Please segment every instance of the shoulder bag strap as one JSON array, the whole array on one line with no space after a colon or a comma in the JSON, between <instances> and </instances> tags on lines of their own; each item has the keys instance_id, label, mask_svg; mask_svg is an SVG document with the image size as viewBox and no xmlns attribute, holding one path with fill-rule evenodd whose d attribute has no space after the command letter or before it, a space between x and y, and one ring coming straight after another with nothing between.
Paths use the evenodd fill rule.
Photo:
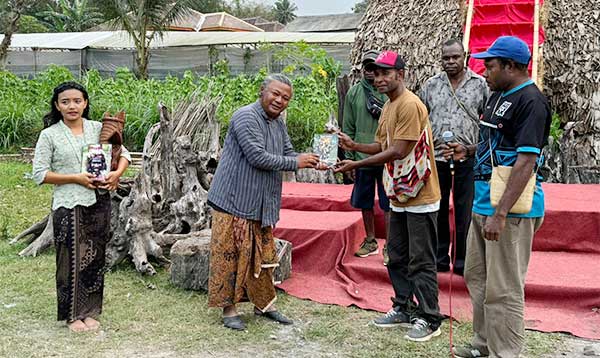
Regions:
<instances>
[{"instance_id":1,"label":"shoulder bag strap","mask_svg":"<svg viewBox=\"0 0 600 358\"><path fill-rule=\"evenodd\" d=\"M464 104L460 101L455 92L451 82L450 81L449 77L446 76L448 84L450 88L451 94L452 92L453 97L461 109L466 113L469 118L479 124L479 119L472 113L468 110Z\"/></svg>"}]
</instances>

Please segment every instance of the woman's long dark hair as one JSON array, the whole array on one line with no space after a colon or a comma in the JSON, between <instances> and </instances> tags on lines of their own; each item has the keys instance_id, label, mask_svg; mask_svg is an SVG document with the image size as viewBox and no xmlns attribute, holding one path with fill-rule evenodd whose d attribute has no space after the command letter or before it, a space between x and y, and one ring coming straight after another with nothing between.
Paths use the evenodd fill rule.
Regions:
<instances>
[{"instance_id":1,"label":"woman's long dark hair","mask_svg":"<svg viewBox=\"0 0 600 358\"><path fill-rule=\"evenodd\" d=\"M57 109L56 104L58 102L58 98L59 94L65 91L73 89L79 91L83 94L83 98L87 101L87 105L83 112L82 117L88 119L89 119L89 115L90 103L88 93L84 87L76 82L71 81L67 82L64 82L59 85L53 90L53 94L52 98L50 102L51 110L43 118L44 128L47 128L63 119L61 112Z\"/></svg>"}]
</instances>

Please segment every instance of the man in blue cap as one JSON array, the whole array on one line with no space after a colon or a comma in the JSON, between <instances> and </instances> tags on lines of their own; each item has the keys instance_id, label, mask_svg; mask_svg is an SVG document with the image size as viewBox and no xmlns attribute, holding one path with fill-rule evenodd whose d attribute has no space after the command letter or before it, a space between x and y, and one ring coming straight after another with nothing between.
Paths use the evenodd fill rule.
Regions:
<instances>
[{"instance_id":1,"label":"man in blue cap","mask_svg":"<svg viewBox=\"0 0 600 358\"><path fill-rule=\"evenodd\" d=\"M480 125L480 142L476 145L450 144L450 149L443 154L448 158L454 154L454 161L475 156L475 189L472 220L469 231L464 275L473 305L473 323L474 337L470 346L453 348L455 356L464 358L487 357L519 357L524 341L524 283L531 253L533 235L542 223L544 212L544 196L538 176L530 212L515 214L511 210L523 192L528 182L542 162L541 150L546 145L551 121L551 113L548 101L529 77L528 66L531 56L528 46L520 39L509 35L498 38L487 51L471 55L475 58L485 60L485 80L493 93L487 104ZM493 166L508 166L512 168L505 190L494 208L491 203L489 183Z\"/></svg>"}]
</instances>

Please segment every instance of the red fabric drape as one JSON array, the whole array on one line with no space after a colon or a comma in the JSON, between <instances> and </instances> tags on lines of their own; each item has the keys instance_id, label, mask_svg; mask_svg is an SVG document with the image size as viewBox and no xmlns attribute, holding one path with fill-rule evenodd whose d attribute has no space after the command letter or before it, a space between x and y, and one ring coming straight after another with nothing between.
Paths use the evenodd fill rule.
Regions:
<instances>
[{"instance_id":1,"label":"red fabric drape","mask_svg":"<svg viewBox=\"0 0 600 358\"><path fill-rule=\"evenodd\" d=\"M476 0L474 6L469 47L470 53L475 53L484 51L493 43L496 38L509 35L518 37L527 43L532 51L533 43L534 15L534 9L535 1L531 0L515 0L511 1L489 0ZM469 67L477 73L482 74L485 70L483 61L471 58L469 61ZM540 26L540 44L544 42L545 36L543 29ZM540 0L540 7L544 2Z\"/></svg>"}]
</instances>

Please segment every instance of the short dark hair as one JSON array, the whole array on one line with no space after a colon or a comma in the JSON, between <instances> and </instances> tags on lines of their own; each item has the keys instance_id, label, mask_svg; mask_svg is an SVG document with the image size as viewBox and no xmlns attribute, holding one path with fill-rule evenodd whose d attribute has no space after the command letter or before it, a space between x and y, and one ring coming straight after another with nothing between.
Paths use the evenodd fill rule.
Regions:
<instances>
[{"instance_id":1,"label":"short dark hair","mask_svg":"<svg viewBox=\"0 0 600 358\"><path fill-rule=\"evenodd\" d=\"M507 66L511 64L518 70L523 72L528 70L528 64L522 64L514 61L514 60L506 58L498 57L498 60L503 67Z\"/></svg>"},{"instance_id":2,"label":"short dark hair","mask_svg":"<svg viewBox=\"0 0 600 358\"><path fill-rule=\"evenodd\" d=\"M443 43L442 48L452 46L456 44L457 46L458 44L464 53L465 51L462 41L458 40L460 39L452 38L454 39L450 39Z\"/></svg>"}]
</instances>

